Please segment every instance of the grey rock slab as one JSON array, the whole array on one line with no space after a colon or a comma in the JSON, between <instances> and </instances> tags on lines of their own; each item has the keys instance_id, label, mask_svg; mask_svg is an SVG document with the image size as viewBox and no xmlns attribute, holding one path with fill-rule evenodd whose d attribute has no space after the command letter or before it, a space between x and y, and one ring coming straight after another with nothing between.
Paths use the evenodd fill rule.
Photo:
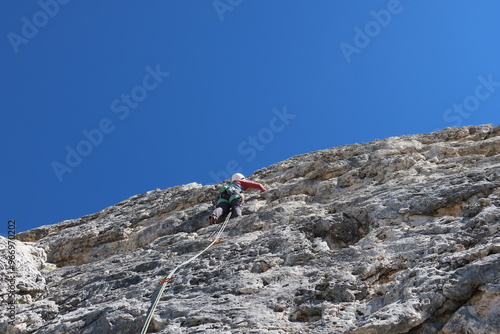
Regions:
<instances>
[{"instance_id":1,"label":"grey rock slab","mask_svg":"<svg viewBox=\"0 0 500 334\"><path fill-rule=\"evenodd\" d=\"M500 222L500 129L491 125L446 128L432 133L401 136L333 148L299 155L256 171L250 179L264 184L269 191L261 195L250 191L242 217L230 220L220 244L215 245L194 261L178 270L164 291L150 326L150 333L466 333L498 333ZM17 306L16 325L11 327L5 314L0 315L0 331L12 333L139 333L162 279L176 266L200 252L209 244L220 225L208 225L209 203L219 185L190 184L139 194L93 214L20 233L17 242L19 267L15 291ZM8 287L1 283L2 304L7 306ZM5 257L0 262L0 270L6 271ZM6 240L0 237L0 249L5 249Z\"/></svg>"}]
</instances>

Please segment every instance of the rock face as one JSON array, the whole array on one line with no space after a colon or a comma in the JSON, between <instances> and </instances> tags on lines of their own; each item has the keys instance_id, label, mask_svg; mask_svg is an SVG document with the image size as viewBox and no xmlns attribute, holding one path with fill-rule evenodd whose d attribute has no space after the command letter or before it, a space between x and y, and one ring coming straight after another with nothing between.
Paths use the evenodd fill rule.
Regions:
<instances>
[{"instance_id":1,"label":"rock face","mask_svg":"<svg viewBox=\"0 0 500 334\"><path fill-rule=\"evenodd\" d=\"M214 246L192 263L180 269L166 288L149 329L150 333L414 333L500 333L500 128L490 125L446 129L428 134L403 136L328 149L297 156L255 172L250 179L264 184L269 190L263 197L251 192L242 217L230 221L221 244ZM95 214L18 234L17 249L18 264L16 289L17 313L15 326L10 326L5 315L0 318L0 332L49 334L140 333L160 279L174 267L206 247L219 226L207 224L209 200L220 185L203 186L194 183L135 196ZM7 286L2 282L3 305L7 303ZM5 251L6 239L1 239L0 245ZM0 262L0 269L6 271L6 263Z\"/></svg>"}]
</instances>

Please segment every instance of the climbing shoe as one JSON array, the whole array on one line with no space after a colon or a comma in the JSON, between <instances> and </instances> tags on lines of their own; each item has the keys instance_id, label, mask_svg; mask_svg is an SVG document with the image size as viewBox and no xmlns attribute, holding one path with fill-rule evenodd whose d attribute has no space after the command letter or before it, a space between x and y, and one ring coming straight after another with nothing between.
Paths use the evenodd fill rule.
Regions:
<instances>
[{"instance_id":1,"label":"climbing shoe","mask_svg":"<svg viewBox=\"0 0 500 334\"><path fill-rule=\"evenodd\" d=\"M209 221L211 225L213 224L217 224L217 218L213 215L212 214L209 218Z\"/></svg>"}]
</instances>

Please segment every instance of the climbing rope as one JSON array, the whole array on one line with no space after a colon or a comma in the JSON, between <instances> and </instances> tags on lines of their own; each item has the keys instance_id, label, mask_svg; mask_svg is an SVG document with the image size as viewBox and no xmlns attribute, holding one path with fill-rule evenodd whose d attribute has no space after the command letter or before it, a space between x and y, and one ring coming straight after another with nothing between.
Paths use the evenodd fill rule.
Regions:
<instances>
[{"instance_id":1,"label":"climbing rope","mask_svg":"<svg viewBox=\"0 0 500 334\"><path fill-rule=\"evenodd\" d=\"M156 308L167 285L167 283L171 281L173 276L178 269L185 265L189 264L209 249L212 245L220 243L220 237L226 227L229 220L230 214L228 213L226 218L217 233L215 237L209 245L204 249L189 259L183 262L173 269L165 279L161 280L158 284L162 284L157 296L149 311L144 325L142 329L141 334L146 334L148 328L154 314Z\"/></svg>"}]
</instances>

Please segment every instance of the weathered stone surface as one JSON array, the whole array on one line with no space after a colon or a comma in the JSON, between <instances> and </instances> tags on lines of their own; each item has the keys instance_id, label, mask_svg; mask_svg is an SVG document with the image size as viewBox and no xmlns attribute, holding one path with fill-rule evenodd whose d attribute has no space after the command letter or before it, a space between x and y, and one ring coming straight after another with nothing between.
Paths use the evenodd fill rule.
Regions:
<instances>
[{"instance_id":1,"label":"weathered stone surface","mask_svg":"<svg viewBox=\"0 0 500 334\"><path fill-rule=\"evenodd\" d=\"M255 172L250 178L264 184L270 190L262 196L250 196L242 217L230 221L223 243L215 246L189 265L180 269L165 291L151 324L150 332L161 333L443 333L500 333L499 313L500 303L500 130L490 125L446 129L428 134L402 136L360 144L348 145L300 155ZM174 267L206 247L219 226L208 224L208 203L217 187L194 183L135 196L95 214L18 234L19 260L23 269L17 271L17 327L7 326L7 318L2 314L0 330L15 333L139 333L160 280ZM2 285L1 295L6 296L6 287Z\"/></svg>"},{"instance_id":2,"label":"weathered stone surface","mask_svg":"<svg viewBox=\"0 0 500 334\"><path fill-rule=\"evenodd\" d=\"M0 251L2 254L0 261L0 272L2 278L15 277L16 293L18 297L18 301L22 303L30 303L35 299L42 295L46 287L45 279L40 270L43 269L46 263L47 257L43 249L36 247L31 243L24 243L16 240L0 237ZM12 268L9 264L8 258L8 243L11 243L11 248L16 252L13 255L14 265ZM9 280L4 279L0 282L1 292L9 290L7 286Z\"/></svg>"}]
</instances>

